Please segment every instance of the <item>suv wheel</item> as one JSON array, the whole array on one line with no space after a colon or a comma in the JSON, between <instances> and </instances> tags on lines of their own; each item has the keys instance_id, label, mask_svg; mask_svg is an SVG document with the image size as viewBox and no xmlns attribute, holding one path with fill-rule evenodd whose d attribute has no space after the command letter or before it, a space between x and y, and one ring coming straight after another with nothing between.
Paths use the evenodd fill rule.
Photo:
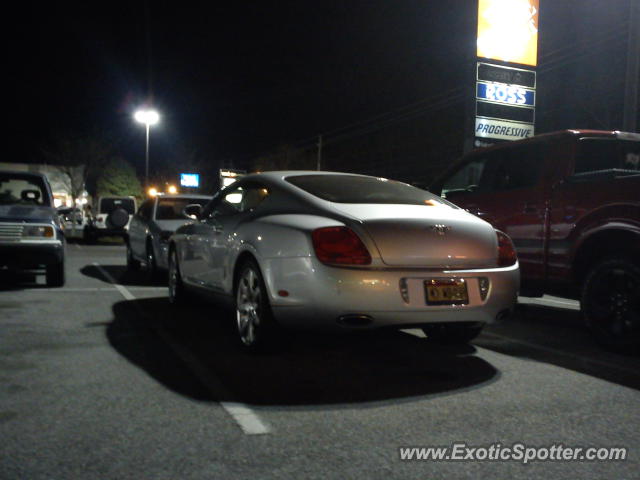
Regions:
<instances>
[{"instance_id":1,"label":"suv wheel","mask_svg":"<svg viewBox=\"0 0 640 480\"><path fill-rule=\"evenodd\" d=\"M629 351L640 346L640 266L627 257L613 257L604 260L594 265L589 272L583 285L581 300L581 306L586 323L594 335L596 340L607 348L619 351Z\"/></svg>"},{"instance_id":2,"label":"suv wheel","mask_svg":"<svg viewBox=\"0 0 640 480\"><path fill-rule=\"evenodd\" d=\"M129 220L129 215L127 211L122 208L117 208L108 215L105 222L108 227L114 229L120 229L124 228L127 224Z\"/></svg>"},{"instance_id":3,"label":"suv wheel","mask_svg":"<svg viewBox=\"0 0 640 480\"><path fill-rule=\"evenodd\" d=\"M64 261L60 261L59 263L48 265L46 267L46 283L48 287L60 287L64 285L65 281L65 274Z\"/></svg>"}]
</instances>

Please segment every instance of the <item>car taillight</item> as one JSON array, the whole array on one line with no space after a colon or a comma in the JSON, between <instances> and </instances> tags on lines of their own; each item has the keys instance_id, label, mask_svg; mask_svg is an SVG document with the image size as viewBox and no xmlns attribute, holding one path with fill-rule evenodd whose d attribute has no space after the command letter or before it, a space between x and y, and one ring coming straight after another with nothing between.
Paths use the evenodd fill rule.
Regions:
<instances>
[{"instance_id":1,"label":"car taillight","mask_svg":"<svg viewBox=\"0 0 640 480\"><path fill-rule=\"evenodd\" d=\"M346 227L327 227L317 229L312 232L312 242L318 259L322 262L327 264L344 265L369 265L371 262L371 257L367 249L358 236L350 229Z\"/></svg>"},{"instance_id":2,"label":"car taillight","mask_svg":"<svg viewBox=\"0 0 640 480\"><path fill-rule=\"evenodd\" d=\"M498 266L503 267L510 266L515 264L517 260L517 254L513 244L510 238L504 233L500 231L496 230L497 237L498 241Z\"/></svg>"}]
</instances>

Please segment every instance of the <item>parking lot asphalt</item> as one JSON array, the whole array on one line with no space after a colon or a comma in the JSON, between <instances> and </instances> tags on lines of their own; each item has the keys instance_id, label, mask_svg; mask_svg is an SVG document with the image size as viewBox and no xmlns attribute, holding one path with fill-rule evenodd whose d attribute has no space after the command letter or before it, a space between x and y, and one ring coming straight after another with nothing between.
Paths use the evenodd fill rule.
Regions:
<instances>
[{"instance_id":1,"label":"parking lot asphalt","mask_svg":"<svg viewBox=\"0 0 640 480\"><path fill-rule=\"evenodd\" d=\"M122 244L81 245L67 244L67 284L59 289L47 289L42 278L28 274L0 277L0 479L114 479L355 478L476 479L480 478L637 479L640 465L640 358L603 351L584 328L576 302L560 298L522 299L515 317L489 328L470 346L436 346L426 341L420 331L382 331L352 335L288 334L278 351L252 357L239 349L231 332L232 312L220 305L200 300L180 309L170 306L162 279L149 285L142 272L127 272ZM625 461L533 462L474 460L463 461L401 460L399 448L449 446L459 441L475 447L521 443L531 446L625 447L629 450Z\"/></svg>"}]
</instances>

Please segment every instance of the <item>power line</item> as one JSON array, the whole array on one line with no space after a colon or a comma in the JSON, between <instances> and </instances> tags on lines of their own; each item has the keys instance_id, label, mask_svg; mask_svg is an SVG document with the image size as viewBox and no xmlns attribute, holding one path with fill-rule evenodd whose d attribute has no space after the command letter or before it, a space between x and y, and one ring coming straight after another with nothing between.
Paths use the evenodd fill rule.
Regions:
<instances>
[{"instance_id":1,"label":"power line","mask_svg":"<svg viewBox=\"0 0 640 480\"><path fill-rule=\"evenodd\" d=\"M377 131L394 124L412 119L432 111L443 109L462 103L465 99L466 86L452 88L447 91L412 103L347 125L323 132L323 146L329 145ZM625 39L625 29L619 25L606 31L598 37L591 37L586 41L576 41L545 53L541 56L538 74L545 74L571 64L598 53L597 48ZM295 147L304 150L317 147L317 135L293 143ZM260 154L253 159L259 158Z\"/></svg>"}]
</instances>

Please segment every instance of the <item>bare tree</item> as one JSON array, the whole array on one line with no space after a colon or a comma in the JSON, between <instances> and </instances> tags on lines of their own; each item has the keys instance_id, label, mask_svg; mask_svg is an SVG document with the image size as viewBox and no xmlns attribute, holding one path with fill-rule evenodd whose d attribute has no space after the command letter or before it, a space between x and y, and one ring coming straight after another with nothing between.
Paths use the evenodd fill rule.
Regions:
<instances>
[{"instance_id":1,"label":"bare tree","mask_svg":"<svg viewBox=\"0 0 640 480\"><path fill-rule=\"evenodd\" d=\"M111 146L99 137L65 134L57 137L55 141L43 149L44 154L51 162L54 167L64 174L66 186L74 201L80 198L87 186L88 179L97 176L101 168L111 156L112 150Z\"/></svg>"}]
</instances>

